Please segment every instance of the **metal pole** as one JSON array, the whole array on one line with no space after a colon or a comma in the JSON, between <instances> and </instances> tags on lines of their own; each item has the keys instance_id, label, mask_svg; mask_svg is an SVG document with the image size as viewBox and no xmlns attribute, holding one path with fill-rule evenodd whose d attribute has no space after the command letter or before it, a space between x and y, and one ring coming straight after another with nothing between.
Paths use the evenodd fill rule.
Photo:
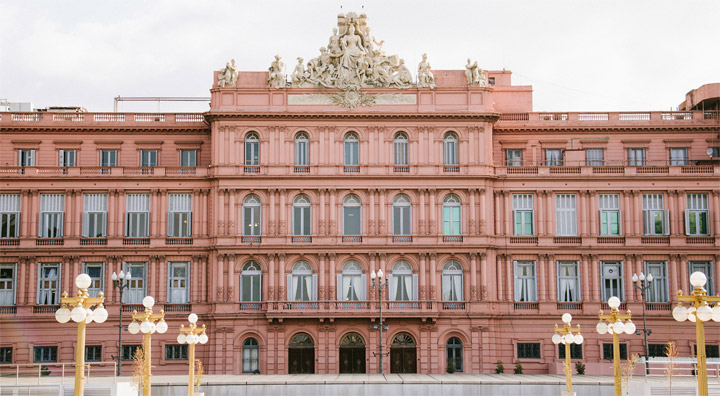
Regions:
<instances>
[{"instance_id":1,"label":"metal pole","mask_svg":"<svg viewBox=\"0 0 720 396\"><path fill-rule=\"evenodd\" d=\"M613 358L614 380L614 396L621 396L622 392L621 378L620 355L619 338L619 334L613 331Z\"/></svg>"},{"instance_id":2,"label":"metal pole","mask_svg":"<svg viewBox=\"0 0 720 396\"><path fill-rule=\"evenodd\" d=\"M643 331L644 339L645 357L645 361L646 375L650 374L649 373L648 356L648 343L647 338L648 332L646 322L646 315L645 311L646 307L646 288L645 281L642 281L642 286L641 293L643 309Z\"/></svg>"},{"instance_id":3,"label":"metal pole","mask_svg":"<svg viewBox=\"0 0 720 396\"><path fill-rule=\"evenodd\" d=\"M85 342L86 321L83 320L78 323L77 343L76 348L75 375L74 396L84 396L84 364Z\"/></svg>"},{"instance_id":4,"label":"metal pole","mask_svg":"<svg viewBox=\"0 0 720 396\"><path fill-rule=\"evenodd\" d=\"M705 345L704 322L697 317L696 324L696 336L697 340L696 344L697 350L697 354L698 388L698 396L708 396L708 382L707 377L706 354Z\"/></svg>"},{"instance_id":5,"label":"metal pole","mask_svg":"<svg viewBox=\"0 0 720 396\"><path fill-rule=\"evenodd\" d=\"M378 293L379 309L380 320L379 323L380 328L379 329L380 342L379 346L380 360L379 358L380 368L380 374L384 374L383 359L383 328L384 326L382 318L382 291L383 283L381 279L378 283L379 283Z\"/></svg>"},{"instance_id":6,"label":"metal pole","mask_svg":"<svg viewBox=\"0 0 720 396\"><path fill-rule=\"evenodd\" d=\"M571 360L571 350L570 343L565 342L566 365L566 389L569 394L573 393L572 392L572 383ZM569 324L565 324L566 328L569 329Z\"/></svg>"},{"instance_id":7,"label":"metal pole","mask_svg":"<svg viewBox=\"0 0 720 396\"><path fill-rule=\"evenodd\" d=\"M122 302L123 290L122 283L120 283L119 291L120 297L119 320L119 326L118 324L119 332L119 344L117 358L117 367L116 374L119 378L121 375L121 366L122 344L122 318L123 306Z\"/></svg>"},{"instance_id":8,"label":"metal pole","mask_svg":"<svg viewBox=\"0 0 720 396\"><path fill-rule=\"evenodd\" d=\"M145 367L145 371L143 383L143 396L151 396L150 378L151 376L151 333L149 332L144 334L143 346L145 359L144 363Z\"/></svg>"},{"instance_id":9,"label":"metal pole","mask_svg":"<svg viewBox=\"0 0 720 396\"><path fill-rule=\"evenodd\" d=\"M194 369L195 351L194 347L196 347L194 343L188 345L189 353L189 379L188 392L188 396L194 396ZM193 334L192 332L189 334Z\"/></svg>"}]
</instances>

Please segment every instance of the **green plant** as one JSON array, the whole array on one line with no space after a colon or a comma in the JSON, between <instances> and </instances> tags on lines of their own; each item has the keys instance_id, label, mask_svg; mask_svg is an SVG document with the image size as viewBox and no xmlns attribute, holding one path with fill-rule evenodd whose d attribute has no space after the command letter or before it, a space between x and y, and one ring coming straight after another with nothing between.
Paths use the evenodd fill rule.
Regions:
<instances>
[{"instance_id":1,"label":"green plant","mask_svg":"<svg viewBox=\"0 0 720 396\"><path fill-rule=\"evenodd\" d=\"M454 361L452 360L450 360L447 365L446 371L448 372L446 373L452 374L456 371L456 367Z\"/></svg>"},{"instance_id":2,"label":"green plant","mask_svg":"<svg viewBox=\"0 0 720 396\"><path fill-rule=\"evenodd\" d=\"M40 370L40 375L43 376L49 376L51 372L49 368L45 365L41 365Z\"/></svg>"},{"instance_id":3,"label":"green plant","mask_svg":"<svg viewBox=\"0 0 720 396\"><path fill-rule=\"evenodd\" d=\"M501 360L498 360L496 364L496 368L495 372L496 374L500 374L504 373L504 368L503 364Z\"/></svg>"},{"instance_id":4,"label":"green plant","mask_svg":"<svg viewBox=\"0 0 720 396\"><path fill-rule=\"evenodd\" d=\"M518 361L515 363L514 374L523 374L523 369L522 364Z\"/></svg>"},{"instance_id":5,"label":"green plant","mask_svg":"<svg viewBox=\"0 0 720 396\"><path fill-rule=\"evenodd\" d=\"M586 366L581 361L577 361L575 365L575 368L578 375L584 375Z\"/></svg>"}]
</instances>

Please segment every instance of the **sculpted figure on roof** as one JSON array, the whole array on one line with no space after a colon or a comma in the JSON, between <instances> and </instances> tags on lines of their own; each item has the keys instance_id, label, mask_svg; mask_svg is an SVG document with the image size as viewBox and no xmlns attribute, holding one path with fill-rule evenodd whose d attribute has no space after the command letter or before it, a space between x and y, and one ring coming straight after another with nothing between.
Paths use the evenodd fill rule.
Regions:
<instances>
[{"instance_id":1,"label":"sculpted figure on roof","mask_svg":"<svg viewBox=\"0 0 720 396\"><path fill-rule=\"evenodd\" d=\"M281 60L281 58L279 55L275 55L275 60L271 64L269 68L269 76L268 81L269 85L275 88L284 88L286 85L286 77L284 71L284 64Z\"/></svg>"},{"instance_id":2,"label":"sculpted figure on roof","mask_svg":"<svg viewBox=\"0 0 720 396\"><path fill-rule=\"evenodd\" d=\"M431 67L427 59L427 55L425 52L422 56L422 60L418 66L418 86L421 87L435 88L434 76L431 71Z\"/></svg>"},{"instance_id":3,"label":"sculpted figure on roof","mask_svg":"<svg viewBox=\"0 0 720 396\"><path fill-rule=\"evenodd\" d=\"M238 73L237 67L234 59L232 59L231 62L228 62L223 70L221 70L218 76L218 87L233 86L236 84Z\"/></svg>"},{"instance_id":4,"label":"sculpted figure on roof","mask_svg":"<svg viewBox=\"0 0 720 396\"><path fill-rule=\"evenodd\" d=\"M478 65L476 60L473 64L470 58L468 58L467 61L465 73L468 85L475 86L479 86L483 87L487 86L487 82L485 73Z\"/></svg>"}]
</instances>

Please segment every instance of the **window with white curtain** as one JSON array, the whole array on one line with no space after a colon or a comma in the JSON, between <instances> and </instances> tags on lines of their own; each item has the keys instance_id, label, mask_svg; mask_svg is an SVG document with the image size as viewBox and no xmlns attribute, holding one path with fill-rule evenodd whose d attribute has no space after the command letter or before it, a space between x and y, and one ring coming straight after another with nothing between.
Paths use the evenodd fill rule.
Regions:
<instances>
[{"instance_id":1,"label":"window with white curtain","mask_svg":"<svg viewBox=\"0 0 720 396\"><path fill-rule=\"evenodd\" d=\"M76 151L78 150L72 149L60 149L59 152L59 167L72 167L76 166Z\"/></svg>"},{"instance_id":2,"label":"window with white curtain","mask_svg":"<svg viewBox=\"0 0 720 396\"><path fill-rule=\"evenodd\" d=\"M577 236L577 215L576 194L556 194L556 236Z\"/></svg>"},{"instance_id":3,"label":"window with white curtain","mask_svg":"<svg viewBox=\"0 0 720 396\"><path fill-rule=\"evenodd\" d=\"M246 135L245 140L245 166L259 166L260 164L259 159L260 141L258 136L256 132L251 132Z\"/></svg>"},{"instance_id":4,"label":"window with white curtain","mask_svg":"<svg viewBox=\"0 0 720 396\"><path fill-rule=\"evenodd\" d=\"M345 263L342 268L342 274L337 274L337 297L338 301L362 301L366 300L366 275L362 273L362 266L356 261L352 260Z\"/></svg>"},{"instance_id":5,"label":"window with white curtain","mask_svg":"<svg viewBox=\"0 0 720 396\"><path fill-rule=\"evenodd\" d=\"M522 149L506 149L506 166L510 167L517 166L522 166Z\"/></svg>"},{"instance_id":6,"label":"window with white curtain","mask_svg":"<svg viewBox=\"0 0 720 396\"><path fill-rule=\"evenodd\" d=\"M669 235L669 211L664 208L664 195L661 193L642 194L643 210L643 227L645 235Z\"/></svg>"},{"instance_id":7,"label":"window with white curtain","mask_svg":"<svg viewBox=\"0 0 720 396\"><path fill-rule=\"evenodd\" d=\"M100 150L100 167L113 167L117 166L117 150Z\"/></svg>"},{"instance_id":8,"label":"window with white curtain","mask_svg":"<svg viewBox=\"0 0 720 396\"><path fill-rule=\"evenodd\" d=\"M563 166L563 149L545 149L545 162L547 166Z\"/></svg>"},{"instance_id":9,"label":"window with white curtain","mask_svg":"<svg viewBox=\"0 0 720 396\"><path fill-rule=\"evenodd\" d=\"M459 197L454 194L449 194L444 198L442 207L443 213L443 235L461 235L461 203Z\"/></svg>"},{"instance_id":10,"label":"window with white curtain","mask_svg":"<svg viewBox=\"0 0 720 396\"><path fill-rule=\"evenodd\" d=\"M191 150L180 150L180 167L197 167L197 150Z\"/></svg>"},{"instance_id":11,"label":"window with white curtain","mask_svg":"<svg viewBox=\"0 0 720 396\"><path fill-rule=\"evenodd\" d=\"M88 275L91 279L91 283L88 289L88 293L90 297L98 297L100 292L104 292L104 263L100 262L96 262L92 263L82 263L82 272Z\"/></svg>"},{"instance_id":12,"label":"window with white curtain","mask_svg":"<svg viewBox=\"0 0 720 396\"><path fill-rule=\"evenodd\" d=\"M82 226L82 236L88 238L106 238L107 216L107 194L83 194L83 201Z\"/></svg>"},{"instance_id":13,"label":"window with white curtain","mask_svg":"<svg viewBox=\"0 0 720 396\"><path fill-rule=\"evenodd\" d=\"M150 194L126 194L126 216L125 233L126 237L137 238L145 238L149 237L149 225L150 203Z\"/></svg>"},{"instance_id":14,"label":"window with white curtain","mask_svg":"<svg viewBox=\"0 0 720 396\"><path fill-rule=\"evenodd\" d=\"M312 220L311 213L311 203L309 198L305 195L298 195L293 201L293 235L300 236L307 235L311 235L311 224Z\"/></svg>"},{"instance_id":15,"label":"window with white curtain","mask_svg":"<svg viewBox=\"0 0 720 396\"><path fill-rule=\"evenodd\" d=\"M309 139L307 133L301 132L296 135L295 140L295 165L300 166L305 166L309 165Z\"/></svg>"},{"instance_id":16,"label":"window with white curtain","mask_svg":"<svg viewBox=\"0 0 720 396\"><path fill-rule=\"evenodd\" d=\"M359 142L358 137L355 133L351 132L346 134L344 140L344 165L351 166L355 166L359 165Z\"/></svg>"},{"instance_id":17,"label":"window with white curtain","mask_svg":"<svg viewBox=\"0 0 720 396\"><path fill-rule=\"evenodd\" d=\"M38 236L41 238L63 238L64 214L64 207L65 203L63 194L40 194L39 228Z\"/></svg>"},{"instance_id":18,"label":"window with white curtain","mask_svg":"<svg viewBox=\"0 0 720 396\"><path fill-rule=\"evenodd\" d=\"M360 199L354 193L344 197L342 210L343 224L343 235L350 236L354 236L361 235L362 231L361 204Z\"/></svg>"},{"instance_id":19,"label":"window with white curtain","mask_svg":"<svg viewBox=\"0 0 720 396\"><path fill-rule=\"evenodd\" d=\"M558 302L578 302L581 300L580 295L579 266L578 261L557 261L558 279Z\"/></svg>"},{"instance_id":20,"label":"window with white curtain","mask_svg":"<svg viewBox=\"0 0 720 396\"><path fill-rule=\"evenodd\" d=\"M317 274L312 274L312 268L308 262L304 261L298 261L293 266L292 273L287 275L287 291L288 295L287 297L289 301L317 301Z\"/></svg>"},{"instance_id":21,"label":"window with white curtain","mask_svg":"<svg viewBox=\"0 0 720 396\"><path fill-rule=\"evenodd\" d=\"M258 262L254 261L248 261L242 267L240 291L241 301L246 302L259 302L263 298L261 297L262 273L261 268Z\"/></svg>"},{"instance_id":22,"label":"window with white curtain","mask_svg":"<svg viewBox=\"0 0 720 396\"><path fill-rule=\"evenodd\" d=\"M585 149L586 155L586 166L604 166L604 150L595 148L593 149Z\"/></svg>"},{"instance_id":23,"label":"window with white curtain","mask_svg":"<svg viewBox=\"0 0 720 396\"><path fill-rule=\"evenodd\" d=\"M598 197L600 225L600 235L605 236L616 236L621 235L621 222L620 199L619 194L599 194Z\"/></svg>"},{"instance_id":24,"label":"window with white curtain","mask_svg":"<svg viewBox=\"0 0 720 396\"><path fill-rule=\"evenodd\" d=\"M514 297L516 302L537 302L537 290L535 262L533 261L514 261L514 270L515 276L514 283Z\"/></svg>"},{"instance_id":25,"label":"window with white curtain","mask_svg":"<svg viewBox=\"0 0 720 396\"><path fill-rule=\"evenodd\" d=\"M459 165L458 144L458 139L456 134L452 132L447 132L443 138L444 156L444 165Z\"/></svg>"},{"instance_id":26,"label":"window with white curtain","mask_svg":"<svg viewBox=\"0 0 720 396\"><path fill-rule=\"evenodd\" d=\"M189 289L190 262L168 262L168 294L167 299L168 303L175 304L186 303L190 302Z\"/></svg>"},{"instance_id":27,"label":"window with white curtain","mask_svg":"<svg viewBox=\"0 0 720 396\"><path fill-rule=\"evenodd\" d=\"M19 238L21 207L21 203L20 194L0 194L0 238Z\"/></svg>"},{"instance_id":28,"label":"window with white curtain","mask_svg":"<svg viewBox=\"0 0 720 396\"><path fill-rule=\"evenodd\" d=\"M60 303L60 295L61 263L40 263L38 266L38 286L37 305L55 305Z\"/></svg>"},{"instance_id":29,"label":"window with white curtain","mask_svg":"<svg viewBox=\"0 0 720 396\"><path fill-rule=\"evenodd\" d=\"M649 287L647 291L646 298L647 302L669 302L667 271L667 262L651 261L645 261L645 273L653 276L653 281L649 283Z\"/></svg>"},{"instance_id":30,"label":"window with white curtain","mask_svg":"<svg viewBox=\"0 0 720 396\"><path fill-rule=\"evenodd\" d=\"M689 193L687 196L687 208L685 218L685 227L687 235L696 236L705 236L709 235L709 225L708 194L704 193Z\"/></svg>"},{"instance_id":31,"label":"window with white curtain","mask_svg":"<svg viewBox=\"0 0 720 396\"><path fill-rule=\"evenodd\" d=\"M623 274L622 275L623 264L622 262L614 261L600 261L602 285L602 301L606 301L613 296L618 297L622 302L624 299Z\"/></svg>"},{"instance_id":32,"label":"window with white curtain","mask_svg":"<svg viewBox=\"0 0 720 396\"><path fill-rule=\"evenodd\" d=\"M192 194L188 193L172 193L168 195L169 206L168 207L168 222L167 227L168 237L191 237L192 233Z\"/></svg>"},{"instance_id":33,"label":"window with white curtain","mask_svg":"<svg viewBox=\"0 0 720 396\"><path fill-rule=\"evenodd\" d=\"M243 235L248 236L261 236L261 219L262 207L260 199L257 195L252 194L246 197L243 202Z\"/></svg>"},{"instance_id":34,"label":"window with white curtain","mask_svg":"<svg viewBox=\"0 0 720 396\"><path fill-rule=\"evenodd\" d=\"M402 132L399 132L395 134L393 142L393 153L394 165L399 166L406 166L409 164L408 157L408 139L406 134Z\"/></svg>"},{"instance_id":35,"label":"window with white curtain","mask_svg":"<svg viewBox=\"0 0 720 396\"><path fill-rule=\"evenodd\" d=\"M709 261L689 261L689 275L695 272L701 272L705 274L707 279L707 282L705 286L708 295L715 295L715 289L713 271L713 263ZM688 290L693 290L691 283Z\"/></svg>"},{"instance_id":36,"label":"window with white curtain","mask_svg":"<svg viewBox=\"0 0 720 396\"><path fill-rule=\"evenodd\" d=\"M18 149L18 166L22 167L25 166L35 166L35 149Z\"/></svg>"},{"instance_id":37,"label":"window with white curtain","mask_svg":"<svg viewBox=\"0 0 720 396\"><path fill-rule=\"evenodd\" d=\"M141 304L143 299L147 294L147 262L134 262L130 263L123 263L123 269L125 273L131 273L131 278L128 289L123 293L123 302L130 304Z\"/></svg>"},{"instance_id":38,"label":"window with white curtain","mask_svg":"<svg viewBox=\"0 0 720 396\"><path fill-rule=\"evenodd\" d=\"M627 148L628 158L628 166L646 166L646 148Z\"/></svg>"},{"instance_id":39,"label":"window with white curtain","mask_svg":"<svg viewBox=\"0 0 720 396\"><path fill-rule=\"evenodd\" d=\"M407 195L403 194L398 194L393 201L393 235L412 235L411 216L411 202Z\"/></svg>"},{"instance_id":40,"label":"window with white curtain","mask_svg":"<svg viewBox=\"0 0 720 396\"><path fill-rule=\"evenodd\" d=\"M513 202L514 234L516 236L530 236L534 235L534 224L533 220L534 216L534 198L532 194L512 194Z\"/></svg>"},{"instance_id":41,"label":"window with white curtain","mask_svg":"<svg viewBox=\"0 0 720 396\"><path fill-rule=\"evenodd\" d=\"M388 277L389 287L389 296L391 301L413 301L418 299L417 293L418 281L417 274L413 274L413 269L409 262L402 260L400 260L393 265L392 272Z\"/></svg>"},{"instance_id":42,"label":"window with white curtain","mask_svg":"<svg viewBox=\"0 0 720 396\"><path fill-rule=\"evenodd\" d=\"M442 275L442 297L443 301L464 301L463 282L463 269L461 264L456 260L450 260L443 266Z\"/></svg>"},{"instance_id":43,"label":"window with white curtain","mask_svg":"<svg viewBox=\"0 0 720 396\"><path fill-rule=\"evenodd\" d=\"M670 165L677 166L682 166L689 165L688 148L670 148Z\"/></svg>"},{"instance_id":44,"label":"window with white curtain","mask_svg":"<svg viewBox=\"0 0 720 396\"><path fill-rule=\"evenodd\" d=\"M140 167L156 167L157 165L158 154L157 150L141 150L141 160Z\"/></svg>"},{"instance_id":45,"label":"window with white curtain","mask_svg":"<svg viewBox=\"0 0 720 396\"><path fill-rule=\"evenodd\" d=\"M254 338L247 338L243 343L242 351L243 361L242 360L243 373L254 373L259 372L259 346L257 340Z\"/></svg>"},{"instance_id":46,"label":"window with white curtain","mask_svg":"<svg viewBox=\"0 0 720 396\"><path fill-rule=\"evenodd\" d=\"M16 263L2 263L0 266L0 306L8 306L15 305L16 301Z\"/></svg>"}]
</instances>

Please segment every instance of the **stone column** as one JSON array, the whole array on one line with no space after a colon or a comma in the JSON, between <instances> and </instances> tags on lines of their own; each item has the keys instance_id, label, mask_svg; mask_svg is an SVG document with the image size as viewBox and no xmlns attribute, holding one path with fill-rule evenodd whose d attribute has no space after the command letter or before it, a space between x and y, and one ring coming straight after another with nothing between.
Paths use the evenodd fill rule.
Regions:
<instances>
[{"instance_id":1,"label":"stone column","mask_svg":"<svg viewBox=\"0 0 720 396\"><path fill-rule=\"evenodd\" d=\"M504 229L503 234L507 236L513 235L512 212L512 194L506 190L503 195L504 197Z\"/></svg>"},{"instance_id":2,"label":"stone column","mask_svg":"<svg viewBox=\"0 0 720 396\"><path fill-rule=\"evenodd\" d=\"M580 267L581 275L581 281L582 301L587 302L591 301L591 295L590 291L591 287L589 280L589 274L592 270L589 261L589 254L581 254L581 263ZM599 274L593 273L594 278L600 275Z\"/></svg>"},{"instance_id":3,"label":"stone column","mask_svg":"<svg viewBox=\"0 0 720 396\"><path fill-rule=\"evenodd\" d=\"M368 227L365 233L369 236L378 234L376 226L376 210L375 201L376 189L369 189L368 192L369 198L368 221Z\"/></svg>"},{"instance_id":4,"label":"stone column","mask_svg":"<svg viewBox=\"0 0 720 396\"><path fill-rule=\"evenodd\" d=\"M418 210L418 214L419 234L422 235L430 234L429 226L426 231L426 208L425 197L426 191L423 189L418 190L418 194L420 198L420 202Z\"/></svg>"},{"instance_id":5,"label":"stone column","mask_svg":"<svg viewBox=\"0 0 720 396\"><path fill-rule=\"evenodd\" d=\"M589 212L588 205L588 191L580 190L578 194L580 198L578 204L577 216L579 224L578 225L578 235L583 236L588 236L588 223L589 219L588 212Z\"/></svg>"},{"instance_id":6,"label":"stone column","mask_svg":"<svg viewBox=\"0 0 720 396\"><path fill-rule=\"evenodd\" d=\"M419 274L419 300L425 300L427 296L427 282L426 259L426 253L420 251L419 256L420 263Z\"/></svg>"},{"instance_id":7,"label":"stone column","mask_svg":"<svg viewBox=\"0 0 720 396\"><path fill-rule=\"evenodd\" d=\"M537 270L538 300L539 301L543 302L547 301L547 286L548 282L546 278L546 261L547 255L545 254L538 255Z\"/></svg>"},{"instance_id":8,"label":"stone column","mask_svg":"<svg viewBox=\"0 0 720 396\"><path fill-rule=\"evenodd\" d=\"M713 190L709 197L709 203L708 207L711 209L711 213L714 219L714 227L710 231L716 234L720 233L720 190ZM715 268L720 270L720 263L716 259L715 264ZM720 278L715 278L716 282L720 282ZM710 198L713 201L710 204ZM710 219L707 220L710 222Z\"/></svg>"},{"instance_id":9,"label":"stone column","mask_svg":"<svg viewBox=\"0 0 720 396\"><path fill-rule=\"evenodd\" d=\"M437 212L436 189L430 189L430 203L429 207L430 213L430 220L428 225L427 234L432 235L438 235L437 216Z\"/></svg>"},{"instance_id":10,"label":"stone column","mask_svg":"<svg viewBox=\"0 0 720 396\"><path fill-rule=\"evenodd\" d=\"M379 189L380 195L379 205L380 215L380 222L378 226L379 234L382 235L388 235L387 223L386 218L387 220L386 197L386 193L385 189Z\"/></svg>"},{"instance_id":11,"label":"stone column","mask_svg":"<svg viewBox=\"0 0 720 396\"><path fill-rule=\"evenodd\" d=\"M689 280L689 271L688 264L687 255L683 254L677 256L676 260L678 260L679 266L679 270L681 277L681 282L680 289L688 289L688 293L686 295L690 294L689 288L691 287ZM715 261L714 265L717 269L718 263L719 262Z\"/></svg>"},{"instance_id":12,"label":"stone column","mask_svg":"<svg viewBox=\"0 0 720 396\"><path fill-rule=\"evenodd\" d=\"M490 298L488 278L489 267L488 264L488 253L482 252L480 255L480 277L481 283L477 289L477 298L482 301L487 300Z\"/></svg>"},{"instance_id":13,"label":"stone column","mask_svg":"<svg viewBox=\"0 0 720 396\"><path fill-rule=\"evenodd\" d=\"M436 260L436 253L433 252L429 254L430 258L430 272L429 270L430 276L430 300L438 300L437 282L438 274Z\"/></svg>"},{"instance_id":14,"label":"stone column","mask_svg":"<svg viewBox=\"0 0 720 396\"><path fill-rule=\"evenodd\" d=\"M235 283L235 264L236 254L229 254L228 279L228 289L226 295L226 300L233 303L239 301L237 297Z\"/></svg>"},{"instance_id":15,"label":"stone column","mask_svg":"<svg viewBox=\"0 0 720 396\"><path fill-rule=\"evenodd\" d=\"M599 203L598 192L595 190L591 190L590 195L590 214L589 212L590 225L588 235L599 235Z\"/></svg>"},{"instance_id":16,"label":"stone column","mask_svg":"<svg viewBox=\"0 0 720 396\"><path fill-rule=\"evenodd\" d=\"M597 254L590 254L590 257L592 265L593 272L592 273L597 275L591 277L593 285L592 294L592 301L601 301L601 297L602 295L600 285L600 270L598 256Z\"/></svg>"},{"instance_id":17,"label":"stone column","mask_svg":"<svg viewBox=\"0 0 720 396\"><path fill-rule=\"evenodd\" d=\"M242 228L241 226L239 229L236 226L238 222L237 211L237 196L238 190L233 188L229 190L229 213L228 226L230 235L237 235Z\"/></svg>"},{"instance_id":18,"label":"stone column","mask_svg":"<svg viewBox=\"0 0 720 396\"><path fill-rule=\"evenodd\" d=\"M634 288L631 280L633 272L632 255L626 255L626 262L624 266L623 273L623 283L625 299L627 301L635 300L634 295Z\"/></svg>"},{"instance_id":19,"label":"stone column","mask_svg":"<svg viewBox=\"0 0 720 396\"><path fill-rule=\"evenodd\" d=\"M287 284L286 286L285 265L285 254L280 252L279 257L279 267L280 271L279 274L279 278L277 289L277 299L282 301L287 299L286 290Z\"/></svg>"},{"instance_id":20,"label":"stone column","mask_svg":"<svg viewBox=\"0 0 720 396\"><path fill-rule=\"evenodd\" d=\"M477 212L476 201L476 189L469 189L468 194L470 199L469 206L469 214L463 217L469 218L469 226L466 233L470 235L476 235L478 226L476 216Z\"/></svg>"},{"instance_id":21,"label":"stone column","mask_svg":"<svg viewBox=\"0 0 720 396\"><path fill-rule=\"evenodd\" d=\"M269 286L266 298L266 300L273 301L278 299L276 293L276 276L277 278L275 261L276 253L270 253L268 257L269 266L267 273L268 282Z\"/></svg>"},{"instance_id":22,"label":"stone column","mask_svg":"<svg viewBox=\"0 0 720 396\"><path fill-rule=\"evenodd\" d=\"M328 227L328 231L329 235L333 235L334 236L338 235L336 218L337 214L337 191L334 189L330 189L330 221Z\"/></svg>"},{"instance_id":23,"label":"stone column","mask_svg":"<svg viewBox=\"0 0 720 396\"><path fill-rule=\"evenodd\" d=\"M469 300L474 301L478 300L477 289L477 253L471 251L470 256L470 283ZM468 295L467 291L465 294Z\"/></svg>"},{"instance_id":24,"label":"stone column","mask_svg":"<svg viewBox=\"0 0 720 396\"><path fill-rule=\"evenodd\" d=\"M549 280L549 285L548 298L550 302L557 302L557 273L555 256L551 254L547 256L547 272Z\"/></svg>"},{"instance_id":25,"label":"stone column","mask_svg":"<svg viewBox=\"0 0 720 396\"><path fill-rule=\"evenodd\" d=\"M503 275L504 256L501 254L496 254L496 283L497 297L497 301L502 301L504 296L503 285Z\"/></svg>"},{"instance_id":26,"label":"stone column","mask_svg":"<svg viewBox=\"0 0 720 396\"><path fill-rule=\"evenodd\" d=\"M326 226L327 221L326 218L326 189L321 189L317 192L320 198L319 212L318 216L319 220L319 224L318 235L329 235L328 230Z\"/></svg>"},{"instance_id":27,"label":"stone column","mask_svg":"<svg viewBox=\"0 0 720 396\"><path fill-rule=\"evenodd\" d=\"M286 203L287 193L285 189L280 189L280 209L279 207L280 215L280 222L278 228L278 234L283 235L287 235L287 216L288 208Z\"/></svg>"},{"instance_id":28,"label":"stone column","mask_svg":"<svg viewBox=\"0 0 720 396\"><path fill-rule=\"evenodd\" d=\"M678 280L681 279L679 259L678 255L674 254L670 254L670 259L668 264L669 294L670 301L676 298L678 289L679 289Z\"/></svg>"},{"instance_id":29,"label":"stone column","mask_svg":"<svg viewBox=\"0 0 720 396\"><path fill-rule=\"evenodd\" d=\"M334 285L336 277L336 260L335 262L336 257L335 253L329 253L328 256L329 257L330 275L331 282L327 292L330 297L328 299L335 299L336 293L336 287L331 285Z\"/></svg>"},{"instance_id":30,"label":"stone column","mask_svg":"<svg viewBox=\"0 0 720 396\"><path fill-rule=\"evenodd\" d=\"M325 261L326 253L319 253L319 283L318 298L320 301L333 299L335 299L328 295L326 298L326 293L327 275ZM331 278L331 282L333 281Z\"/></svg>"}]
</instances>

